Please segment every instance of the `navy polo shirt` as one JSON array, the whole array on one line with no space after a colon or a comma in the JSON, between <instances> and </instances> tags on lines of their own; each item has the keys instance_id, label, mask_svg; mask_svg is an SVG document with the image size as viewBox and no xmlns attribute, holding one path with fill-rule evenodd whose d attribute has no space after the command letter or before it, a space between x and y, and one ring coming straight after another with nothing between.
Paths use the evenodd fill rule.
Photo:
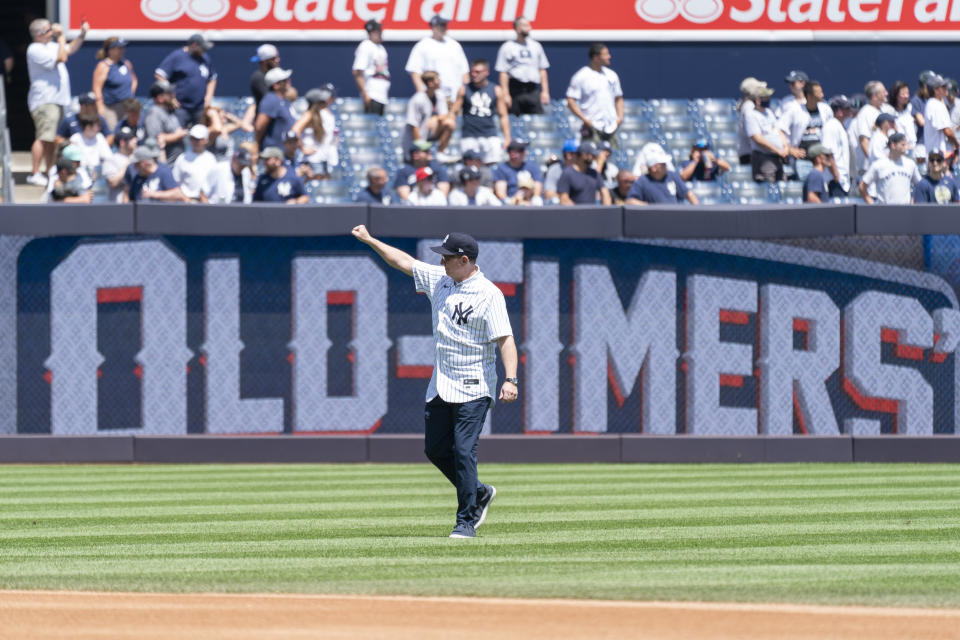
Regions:
<instances>
[{"instance_id":1,"label":"navy polo shirt","mask_svg":"<svg viewBox=\"0 0 960 640\"><path fill-rule=\"evenodd\" d=\"M165 57L157 69L157 72L175 86L175 94L182 107L189 111L193 111L203 106L207 84L218 76L209 56L205 53L198 59L193 56L182 48L178 48Z\"/></svg>"},{"instance_id":2,"label":"navy polo shirt","mask_svg":"<svg viewBox=\"0 0 960 640\"><path fill-rule=\"evenodd\" d=\"M129 197L132 202L140 201L141 192L145 188L154 191L164 191L172 189L179 186L169 166L165 164L158 164L156 171L147 178L142 176L134 170L133 174L128 173L126 177L129 181Z\"/></svg>"},{"instance_id":3,"label":"navy polo shirt","mask_svg":"<svg viewBox=\"0 0 960 640\"><path fill-rule=\"evenodd\" d=\"M940 180L934 180L928 175L924 175L921 180L914 188L914 203L935 203L944 204L950 202L958 202L958 187L955 181L949 176L942 176Z\"/></svg>"},{"instance_id":4,"label":"navy polo shirt","mask_svg":"<svg viewBox=\"0 0 960 640\"><path fill-rule=\"evenodd\" d=\"M257 181L253 201L262 202L285 202L290 199L299 197L306 194L306 190L302 181L292 170L288 169L283 177L274 180L268 173L261 174Z\"/></svg>"},{"instance_id":5,"label":"navy polo shirt","mask_svg":"<svg viewBox=\"0 0 960 640\"><path fill-rule=\"evenodd\" d=\"M288 101L281 98L275 93L271 92L264 97L260 104L259 114L268 116L270 120L261 143L261 150L270 146L283 147L283 140L287 132L296 123L291 110L292 104Z\"/></svg>"},{"instance_id":6,"label":"navy polo shirt","mask_svg":"<svg viewBox=\"0 0 960 640\"><path fill-rule=\"evenodd\" d=\"M589 167L585 173L578 170L572 165L564 168L557 185L557 193L566 193L570 197L574 204L595 204L599 193L604 186L604 181L597 171Z\"/></svg>"},{"instance_id":7,"label":"navy polo shirt","mask_svg":"<svg viewBox=\"0 0 960 640\"><path fill-rule=\"evenodd\" d=\"M816 169L812 169L805 180L802 193L803 202L806 202L808 193L816 193L819 197L822 203L830 202L829 187L828 181L823 171Z\"/></svg>"},{"instance_id":8,"label":"navy polo shirt","mask_svg":"<svg viewBox=\"0 0 960 640\"><path fill-rule=\"evenodd\" d=\"M627 195L627 199L634 198L648 203L665 204L675 204L686 199L688 188L677 172L673 171L668 171L664 179L660 181L653 180L649 175L642 176L635 181Z\"/></svg>"},{"instance_id":9,"label":"navy polo shirt","mask_svg":"<svg viewBox=\"0 0 960 640\"><path fill-rule=\"evenodd\" d=\"M527 159L520 168L513 168L508 161L503 162L497 165L493 172L495 182L503 180L507 182L507 196L512 197L517 192L518 177L524 173L528 174L535 182L543 182L542 174L537 164Z\"/></svg>"}]
</instances>

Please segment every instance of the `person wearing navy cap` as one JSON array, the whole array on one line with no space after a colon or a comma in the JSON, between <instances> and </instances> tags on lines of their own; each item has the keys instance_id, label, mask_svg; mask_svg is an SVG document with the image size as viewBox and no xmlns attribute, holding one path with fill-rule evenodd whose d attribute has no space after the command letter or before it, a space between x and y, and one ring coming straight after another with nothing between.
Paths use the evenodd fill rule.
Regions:
<instances>
[{"instance_id":1,"label":"person wearing navy cap","mask_svg":"<svg viewBox=\"0 0 960 640\"><path fill-rule=\"evenodd\" d=\"M791 70L785 75L784 80L787 84L792 95L793 99L786 98L781 105L778 113L778 117L784 117L790 110L803 105L805 101L803 90L806 83L809 79L808 75L802 70Z\"/></svg>"},{"instance_id":2,"label":"person wearing navy cap","mask_svg":"<svg viewBox=\"0 0 960 640\"><path fill-rule=\"evenodd\" d=\"M888 157L888 142L889 136L896 132L895 124L897 119L892 115L888 113L880 113L875 120L875 127L871 134L868 149L868 155L867 162L864 167L866 172L878 159Z\"/></svg>"},{"instance_id":3,"label":"person wearing navy cap","mask_svg":"<svg viewBox=\"0 0 960 640\"><path fill-rule=\"evenodd\" d=\"M491 189L482 185L481 172L477 167L467 166L460 171L460 186L450 192L449 199L450 206L501 206L502 202L497 198Z\"/></svg>"},{"instance_id":4,"label":"person wearing navy cap","mask_svg":"<svg viewBox=\"0 0 960 640\"><path fill-rule=\"evenodd\" d=\"M834 118L828 119L824 124L822 132L822 144L831 152L833 159L833 166L837 172L836 181L830 185L830 197L843 197L848 195L851 185L850 149L849 134L844 126L854 113L851 100L845 95L840 94L831 98L830 105L834 113Z\"/></svg>"},{"instance_id":5,"label":"person wearing navy cap","mask_svg":"<svg viewBox=\"0 0 960 640\"><path fill-rule=\"evenodd\" d=\"M138 82L132 63L125 56L127 41L119 37L111 37L106 40L96 55L98 62L94 70L92 82L92 91L95 95L98 114L105 118L109 129L103 131L105 136L109 135L125 117L126 113L124 102L135 95Z\"/></svg>"},{"instance_id":6,"label":"person wearing navy cap","mask_svg":"<svg viewBox=\"0 0 960 640\"><path fill-rule=\"evenodd\" d=\"M216 89L217 73L208 52L214 45L201 34L197 33L191 36L184 47L176 49L163 59L154 72L156 80L164 80L175 86L175 95L179 104L176 114L183 127L188 128L196 124L202 124L204 109L211 104Z\"/></svg>"},{"instance_id":7,"label":"person wearing navy cap","mask_svg":"<svg viewBox=\"0 0 960 640\"><path fill-rule=\"evenodd\" d=\"M77 97L80 108L78 112L64 118L60 123L56 132L56 141L58 146L69 140L75 134L83 132L80 122L80 117L94 117L100 120L101 131L107 139L108 143L112 143L112 135L113 131L109 126L105 118L97 113L97 98L93 92L87 92Z\"/></svg>"},{"instance_id":8,"label":"person wearing navy cap","mask_svg":"<svg viewBox=\"0 0 960 640\"><path fill-rule=\"evenodd\" d=\"M432 158L431 143L418 140L409 147L408 151L411 161L400 167L394 177L392 184L397 194L399 203L405 202L415 184L410 182L411 177L416 173L417 169L424 167L429 167L433 170L436 181L436 188L446 196L450 193L451 184L448 172L444 166Z\"/></svg>"},{"instance_id":9,"label":"person wearing navy cap","mask_svg":"<svg viewBox=\"0 0 960 640\"><path fill-rule=\"evenodd\" d=\"M382 42L383 27L381 23L371 18L365 24L367 38L360 43L355 51L352 69L354 77L364 105L364 112L382 116L388 100L389 89L391 83L387 52Z\"/></svg>"},{"instance_id":10,"label":"person wearing navy cap","mask_svg":"<svg viewBox=\"0 0 960 640\"><path fill-rule=\"evenodd\" d=\"M889 147L889 156L878 159L864 175L859 185L859 192L867 204L878 202L884 204L911 204L913 187L922 181L922 177L915 162L906 155L908 142L901 132L891 134L888 141Z\"/></svg>"},{"instance_id":11,"label":"person wearing navy cap","mask_svg":"<svg viewBox=\"0 0 960 640\"><path fill-rule=\"evenodd\" d=\"M353 236L373 249L388 265L414 278L415 291L425 294L430 302L435 358L433 371L425 397L425 455L456 488L458 505L451 538L476 538L476 529L486 522L489 506L498 492L493 486L479 481L477 467L479 438L487 413L497 398L506 404L518 398L517 351L503 293L477 267L479 250L476 240L467 234L451 232L431 250L441 255L441 266L433 266L415 259L405 252L372 237L363 224L352 229ZM497 396L496 347L501 353L505 379Z\"/></svg>"},{"instance_id":12,"label":"person wearing navy cap","mask_svg":"<svg viewBox=\"0 0 960 640\"><path fill-rule=\"evenodd\" d=\"M518 180L524 177L529 177L533 179L535 184L535 196L541 196L543 186L541 170L536 163L527 159L526 152L526 142L514 138L507 147L508 159L498 164L494 170L495 192L498 198L505 201L516 193Z\"/></svg>"}]
</instances>

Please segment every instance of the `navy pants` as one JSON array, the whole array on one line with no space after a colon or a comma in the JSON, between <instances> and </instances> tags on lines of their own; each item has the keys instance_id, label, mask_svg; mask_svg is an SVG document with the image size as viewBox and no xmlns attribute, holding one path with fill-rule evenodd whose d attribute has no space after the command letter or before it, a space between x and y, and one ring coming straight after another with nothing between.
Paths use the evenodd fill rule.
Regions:
<instances>
[{"instance_id":1,"label":"navy pants","mask_svg":"<svg viewBox=\"0 0 960 640\"><path fill-rule=\"evenodd\" d=\"M486 397L464 403L447 403L437 395L425 405L425 455L448 479L457 489L458 502L457 523L473 523L478 494L484 490L478 481L477 456L479 437L491 399Z\"/></svg>"}]
</instances>

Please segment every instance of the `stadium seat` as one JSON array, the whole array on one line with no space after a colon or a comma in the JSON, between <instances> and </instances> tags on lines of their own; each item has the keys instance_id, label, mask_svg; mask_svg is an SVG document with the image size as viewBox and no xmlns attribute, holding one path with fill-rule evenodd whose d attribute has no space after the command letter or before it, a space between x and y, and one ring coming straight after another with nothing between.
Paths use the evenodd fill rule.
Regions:
<instances>
[{"instance_id":1,"label":"stadium seat","mask_svg":"<svg viewBox=\"0 0 960 640\"><path fill-rule=\"evenodd\" d=\"M377 116L371 114L353 113L344 113L340 115L340 127L343 132L348 130L373 132L377 132Z\"/></svg>"},{"instance_id":2,"label":"stadium seat","mask_svg":"<svg viewBox=\"0 0 960 640\"><path fill-rule=\"evenodd\" d=\"M364 109L363 102L360 98L350 97L341 97L336 99L333 109L336 113L341 114L347 113L362 114Z\"/></svg>"},{"instance_id":3,"label":"stadium seat","mask_svg":"<svg viewBox=\"0 0 960 640\"><path fill-rule=\"evenodd\" d=\"M678 114L673 116L658 119L658 126L660 131L664 133L669 132L692 132L696 130L695 121L691 117L685 114Z\"/></svg>"},{"instance_id":4,"label":"stadium seat","mask_svg":"<svg viewBox=\"0 0 960 640\"><path fill-rule=\"evenodd\" d=\"M703 115L701 120L704 128L708 133L712 134L724 132L732 132L736 133L738 128L738 119L734 116L713 114Z\"/></svg>"},{"instance_id":5,"label":"stadium seat","mask_svg":"<svg viewBox=\"0 0 960 640\"><path fill-rule=\"evenodd\" d=\"M519 118L525 131L531 134L535 131L557 131L557 121L553 116L546 114L538 114L534 115L524 115Z\"/></svg>"},{"instance_id":6,"label":"stadium seat","mask_svg":"<svg viewBox=\"0 0 960 640\"><path fill-rule=\"evenodd\" d=\"M716 115L720 116L731 115L736 119L736 107L737 101L733 99L721 98L708 98L704 99L698 99L694 100L693 107L701 116Z\"/></svg>"},{"instance_id":7,"label":"stadium seat","mask_svg":"<svg viewBox=\"0 0 960 640\"><path fill-rule=\"evenodd\" d=\"M689 113L690 109L690 101L685 99L656 99L647 101L648 111L657 117L663 117L671 115L685 115Z\"/></svg>"},{"instance_id":8,"label":"stadium seat","mask_svg":"<svg viewBox=\"0 0 960 640\"><path fill-rule=\"evenodd\" d=\"M384 110L384 115L398 115L402 117L405 117L409 100L406 98L390 98L390 99Z\"/></svg>"}]
</instances>

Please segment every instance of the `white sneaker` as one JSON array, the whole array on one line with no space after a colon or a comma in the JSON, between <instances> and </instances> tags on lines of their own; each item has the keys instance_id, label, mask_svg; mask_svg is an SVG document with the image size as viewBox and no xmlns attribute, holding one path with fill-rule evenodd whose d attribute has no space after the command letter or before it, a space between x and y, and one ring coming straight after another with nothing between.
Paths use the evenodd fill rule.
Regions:
<instances>
[{"instance_id":1,"label":"white sneaker","mask_svg":"<svg viewBox=\"0 0 960 640\"><path fill-rule=\"evenodd\" d=\"M452 164L458 162L461 158L460 154L450 153L443 151L438 151L436 155L437 161L443 164Z\"/></svg>"},{"instance_id":2,"label":"white sneaker","mask_svg":"<svg viewBox=\"0 0 960 640\"><path fill-rule=\"evenodd\" d=\"M48 177L42 173L38 172L30 175L26 178L26 183L37 186L46 187L48 183Z\"/></svg>"}]
</instances>

